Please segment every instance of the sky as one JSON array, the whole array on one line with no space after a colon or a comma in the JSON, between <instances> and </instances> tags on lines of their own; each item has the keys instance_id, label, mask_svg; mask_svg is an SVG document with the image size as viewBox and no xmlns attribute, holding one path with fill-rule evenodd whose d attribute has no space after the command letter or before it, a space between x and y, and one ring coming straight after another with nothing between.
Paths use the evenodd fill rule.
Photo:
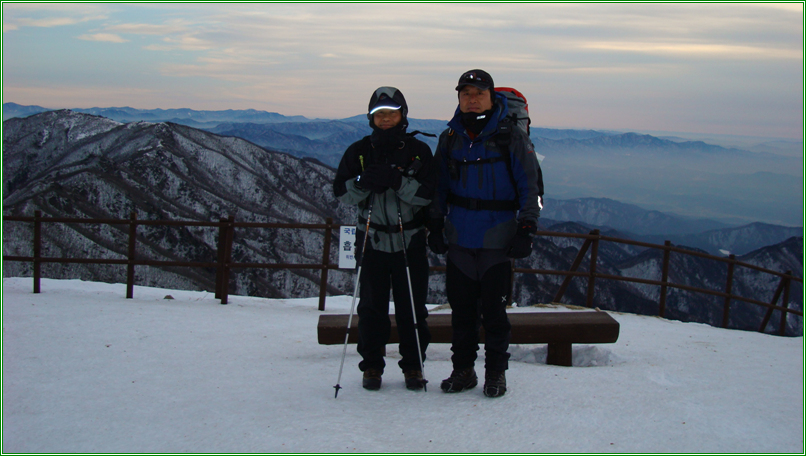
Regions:
<instances>
[{"instance_id":1,"label":"sky","mask_svg":"<svg viewBox=\"0 0 806 456\"><path fill-rule=\"evenodd\" d=\"M574 345L574 367L546 365L546 345L513 345L505 397L485 398L480 387L457 394L444 394L437 386L451 371L449 344L430 344L424 371L429 382L427 392L408 391L396 363L400 356L395 345L388 346L386 371L380 391L363 390L355 345L348 347L338 398L333 396L344 346L317 344L318 298L278 300L230 295L229 305L220 305L212 293L135 287L133 299L126 299L126 285L43 279L40 294L32 294L32 278L3 278L3 390L2 453L477 453L601 453L804 454L803 337L791 338L612 312L621 329L616 344ZM328 296L325 313L349 313L351 296ZM562 308L517 307L510 311L582 311Z\"/></svg>"},{"instance_id":2,"label":"sky","mask_svg":"<svg viewBox=\"0 0 806 456\"><path fill-rule=\"evenodd\" d=\"M461 73L478 67L490 72L497 86L516 87L528 97L534 127L640 130L740 135L803 140L803 2L783 3L307 3L49 3L3 2L3 101L52 108L130 107L142 109L189 108L199 110L251 109L316 118L344 118L365 113L370 96L378 86L396 86L407 96L410 117L421 119L449 119L456 107L455 85Z\"/></svg>"}]
</instances>

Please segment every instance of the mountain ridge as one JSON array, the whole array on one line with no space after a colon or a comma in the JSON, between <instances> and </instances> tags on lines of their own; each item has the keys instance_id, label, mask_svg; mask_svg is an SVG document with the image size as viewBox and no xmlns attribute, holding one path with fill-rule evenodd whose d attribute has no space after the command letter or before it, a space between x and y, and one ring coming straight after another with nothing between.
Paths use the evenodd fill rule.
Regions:
<instances>
[{"instance_id":1,"label":"mountain ridge","mask_svg":"<svg viewBox=\"0 0 806 456\"><path fill-rule=\"evenodd\" d=\"M278 113L252 109L232 110L195 110L187 108L156 109L140 109L127 107L66 108L72 111L102 116L114 120L127 123L140 120L154 122L169 122L182 123L189 120L195 128L203 124L222 123L240 123L263 124L323 122L336 121L344 123L367 123L365 113L341 119L313 119L302 116L286 116ZM626 147L633 147L650 145L656 147L668 147L677 145L685 149L699 149L706 148L713 151L737 151L742 149L730 148L709 144L699 140L687 140L683 138L667 139L651 135L632 132L622 132L570 129L554 129L533 127L531 137L551 141L558 141L577 140L591 147L611 146ZM50 111L62 110L32 105L26 106L7 101L3 106L3 120ZM447 127L447 120L423 119L410 119L411 129L424 129L430 133L439 133ZM206 129L216 128L212 125L205 125Z\"/></svg>"}]
</instances>

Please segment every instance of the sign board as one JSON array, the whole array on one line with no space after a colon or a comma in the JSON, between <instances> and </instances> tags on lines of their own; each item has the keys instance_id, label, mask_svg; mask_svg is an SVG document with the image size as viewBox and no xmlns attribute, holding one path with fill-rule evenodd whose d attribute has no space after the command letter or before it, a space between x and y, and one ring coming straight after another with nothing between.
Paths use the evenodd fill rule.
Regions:
<instances>
[{"instance_id":1,"label":"sign board","mask_svg":"<svg viewBox=\"0 0 806 456\"><path fill-rule=\"evenodd\" d=\"M339 245L339 260L338 267L341 269L353 269L356 267L355 248L355 244L356 226L342 226L340 230Z\"/></svg>"}]
</instances>

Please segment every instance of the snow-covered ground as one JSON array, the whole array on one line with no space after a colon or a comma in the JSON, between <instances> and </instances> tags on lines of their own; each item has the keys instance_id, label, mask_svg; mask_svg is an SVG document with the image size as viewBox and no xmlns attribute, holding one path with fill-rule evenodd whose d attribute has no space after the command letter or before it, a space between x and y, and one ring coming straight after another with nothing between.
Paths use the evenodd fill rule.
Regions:
<instances>
[{"instance_id":1,"label":"snow-covered ground","mask_svg":"<svg viewBox=\"0 0 806 456\"><path fill-rule=\"evenodd\" d=\"M574 368L545 365L546 346L515 346L507 377L509 390L503 398L485 398L480 387L460 394L443 394L438 383L451 372L449 345L431 344L424 372L430 381L427 393L405 390L396 349L391 346L381 391L364 391L354 344L348 348L339 397L333 398L343 347L317 344L317 299L276 300L231 296L229 305L221 305L211 293L135 287L134 299L125 299L125 285L43 279L40 294L33 294L31 278L4 278L3 283L3 420L2 449L4 453L199 453L240 452L571 453L695 453L804 453L803 338L787 338L613 312L621 327L617 344L574 346ZM326 313L349 312L352 297L328 297ZM556 310L543 308L513 308L512 312Z\"/></svg>"}]
</instances>

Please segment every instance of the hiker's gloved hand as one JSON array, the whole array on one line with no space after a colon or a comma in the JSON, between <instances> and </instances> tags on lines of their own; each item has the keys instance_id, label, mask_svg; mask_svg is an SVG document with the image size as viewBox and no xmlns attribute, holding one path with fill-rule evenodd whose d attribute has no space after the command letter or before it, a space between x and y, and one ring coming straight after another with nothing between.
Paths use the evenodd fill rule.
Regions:
<instances>
[{"instance_id":1,"label":"hiker's gloved hand","mask_svg":"<svg viewBox=\"0 0 806 456\"><path fill-rule=\"evenodd\" d=\"M365 179L363 175L357 175L355 181L355 187L358 189L378 193L382 193L387 188L383 187L378 187L374 184Z\"/></svg>"},{"instance_id":2,"label":"hiker's gloved hand","mask_svg":"<svg viewBox=\"0 0 806 456\"><path fill-rule=\"evenodd\" d=\"M389 188L395 191L399 190L402 184L402 180L403 176L402 170L401 170L396 167L390 166L387 168L389 183Z\"/></svg>"},{"instance_id":3,"label":"hiker's gloved hand","mask_svg":"<svg viewBox=\"0 0 806 456\"><path fill-rule=\"evenodd\" d=\"M372 173L369 166L362 174L356 177L355 186L360 189L377 193L381 193L388 189L388 185L383 182L376 173Z\"/></svg>"},{"instance_id":4,"label":"hiker's gloved hand","mask_svg":"<svg viewBox=\"0 0 806 456\"><path fill-rule=\"evenodd\" d=\"M448 249L444 239L443 229L444 227L444 222L443 218L430 220L427 227L429 232L427 239L428 246L432 252L438 255L441 255L446 253Z\"/></svg>"},{"instance_id":5,"label":"hiker's gloved hand","mask_svg":"<svg viewBox=\"0 0 806 456\"><path fill-rule=\"evenodd\" d=\"M396 168L391 165L378 164L374 164L368 166L361 175L360 183L366 189L377 193L381 193L390 188L397 191L400 187L402 182L402 174Z\"/></svg>"},{"instance_id":6,"label":"hiker's gloved hand","mask_svg":"<svg viewBox=\"0 0 806 456\"><path fill-rule=\"evenodd\" d=\"M533 246L533 236L537 229L537 223L527 220L521 220L515 235L510 242L507 251L507 256L514 259L526 258L531 254Z\"/></svg>"}]
</instances>

